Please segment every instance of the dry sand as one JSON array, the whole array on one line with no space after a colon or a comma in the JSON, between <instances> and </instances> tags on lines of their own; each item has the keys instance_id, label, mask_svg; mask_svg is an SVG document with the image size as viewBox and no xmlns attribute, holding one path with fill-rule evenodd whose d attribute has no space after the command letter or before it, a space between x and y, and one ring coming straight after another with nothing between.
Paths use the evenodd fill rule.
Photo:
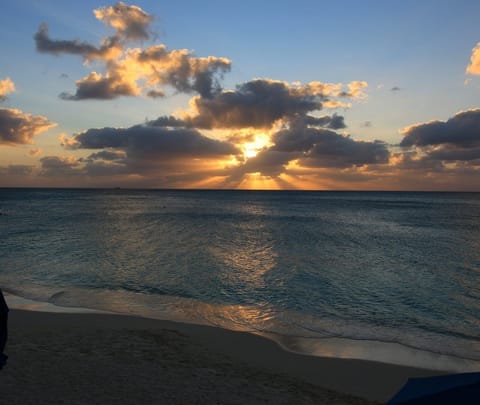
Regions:
<instances>
[{"instance_id":1,"label":"dry sand","mask_svg":"<svg viewBox=\"0 0 480 405\"><path fill-rule=\"evenodd\" d=\"M259 336L209 327L117 315L52 313L12 310L9 319L8 364L0 373L0 404L102 404L115 403L132 404L143 403L176 404L363 404L386 401L401 387L408 377L431 375L436 373L431 371L364 361L312 357L286 352L273 342Z\"/></svg>"}]
</instances>

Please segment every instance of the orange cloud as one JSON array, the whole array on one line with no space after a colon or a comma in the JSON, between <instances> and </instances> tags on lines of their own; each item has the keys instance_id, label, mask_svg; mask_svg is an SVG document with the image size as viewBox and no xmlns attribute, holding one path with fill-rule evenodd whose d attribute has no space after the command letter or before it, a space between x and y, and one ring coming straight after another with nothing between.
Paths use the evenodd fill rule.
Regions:
<instances>
[{"instance_id":1,"label":"orange cloud","mask_svg":"<svg viewBox=\"0 0 480 405\"><path fill-rule=\"evenodd\" d=\"M155 98L164 96L163 86L169 86L179 92L194 92L207 97L220 88L219 80L225 72L230 71L231 60L212 56L196 57L190 50L182 49L169 51L164 44L151 46L145 49L127 47L127 42L149 38L153 35L149 26L154 18L139 7L120 2L112 6L94 9L94 17L115 29L115 34L104 39L99 46L76 40L56 40L49 37L47 24L41 25L34 37L38 51L57 55L64 54L81 55L86 63L93 60L105 62L105 73L93 72L76 82L77 89L74 94L63 92L60 97L67 100L98 99L110 99L122 96L135 96L144 95Z\"/></svg>"},{"instance_id":2,"label":"orange cloud","mask_svg":"<svg viewBox=\"0 0 480 405\"><path fill-rule=\"evenodd\" d=\"M480 75L480 41L476 46L476 47L472 49L471 61L469 65L467 66L466 71L468 73L474 75Z\"/></svg>"},{"instance_id":3,"label":"orange cloud","mask_svg":"<svg viewBox=\"0 0 480 405\"><path fill-rule=\"evenodd\" d=\"M114 5L93 10L93 13L97 19L114 28L118 37L122 37L128 40L148 39L150 35L148 28L154 17L143 11L140 7L133 5L128 5L122 2L119 2Z\"/></svg>"},{"instance_id":4,"label":"orange cloud","mask_svg":"<svg viewBox=\"0 0 480 405\"><path fill-rule=\"evenodd\" d=\"M29 144L33 143L33 137L38 134L47 130L52 127L56 126L56 124L49 121L46 117L40 116L35 116L21 111L17 109L0 108L0 145L4 145L13 146L23 144Z\"/></svg>"},{"instance_id":5,"label":"orange cloud","mask_svg":"<svg viewBox=\"0 0 480 405\"><path fill-rule=\"evenodd\" d=\"M5 101L8 97L9 93L11 93L15 91L15 86L13 82L7 77L6 79L2 80L0 80L0 101Z\"/></svg>"}]
</instances>

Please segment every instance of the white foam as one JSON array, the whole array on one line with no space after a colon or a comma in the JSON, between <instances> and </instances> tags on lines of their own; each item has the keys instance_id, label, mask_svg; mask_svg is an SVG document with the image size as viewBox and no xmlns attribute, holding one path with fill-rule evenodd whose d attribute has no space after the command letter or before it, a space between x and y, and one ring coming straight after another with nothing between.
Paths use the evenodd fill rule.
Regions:
<instances>
[{"instance_id":1,"label":"white foam","mask_svg":"<svg viewBox=\"0 0 480 405\"><path fill-rule=\"evenodd\" d=\"M21 297L8 293L4 293L4 296L10 309L14 309L32 311L46 312L63 313L112 313L110 312L86 308L76 307L64 307L55 305L51 303L33 300Z\"/></svg>"},{"instance_id":2,"label":"white foam","mask_svg":"<svg viewBox=\"0 0 480 405\"><path fill-rule=\"evenodd\" d=\"M268 334L261 334L275 341L286 350L298 353L324 357L366 360L390 364L400 365L439 371L458 372L469 372L480 371L480 361L467 359L421 350L396 343L385 342L369 340L360 340L340 338L327 338L323 339L291 337Z\"/></svg>"}]
</instances>

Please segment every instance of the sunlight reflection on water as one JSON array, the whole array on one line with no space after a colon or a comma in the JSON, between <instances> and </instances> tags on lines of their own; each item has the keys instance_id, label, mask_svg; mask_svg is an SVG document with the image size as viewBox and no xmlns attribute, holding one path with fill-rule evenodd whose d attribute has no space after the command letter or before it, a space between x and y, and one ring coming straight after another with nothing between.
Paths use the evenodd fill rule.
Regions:
<instances>
[{"instance_id":1,"label":"sunlight reflection on water","mask_svg":"<svg viewBox=\"0 0 480 405\"><path fill-rule=\"evenodd\" d=\"M480 248L480 194L254 192L67 190L2 190L0 201L2 212L0 242L0 282L2 287L22 296L67 306L88 307L144 316L213 324L229 328L308 339L344 338L392 342L440 353L480 359L480 288Z\"/></svg>"}]
</instances>

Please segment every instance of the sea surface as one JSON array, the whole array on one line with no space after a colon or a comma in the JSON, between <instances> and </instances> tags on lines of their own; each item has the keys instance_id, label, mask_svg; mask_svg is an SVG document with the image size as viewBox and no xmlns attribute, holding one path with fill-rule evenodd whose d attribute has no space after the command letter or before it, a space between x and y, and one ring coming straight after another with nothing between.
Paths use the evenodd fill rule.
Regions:
<instances>
[{"instance_id":1,"label":"sea surface","mask_svg":"<svg viewBox=\"0 0 480 405\"><path fill-rule=\"evenodd\" d=\"M81 307L149 317L212 325L261 334L275 340L289 350L315 355L365 359L430 368L461 371L480 370L480 193L247 191L18 189L0 189L0 289L17 296L62 307Z\"/></svg>"}]
</instances>

